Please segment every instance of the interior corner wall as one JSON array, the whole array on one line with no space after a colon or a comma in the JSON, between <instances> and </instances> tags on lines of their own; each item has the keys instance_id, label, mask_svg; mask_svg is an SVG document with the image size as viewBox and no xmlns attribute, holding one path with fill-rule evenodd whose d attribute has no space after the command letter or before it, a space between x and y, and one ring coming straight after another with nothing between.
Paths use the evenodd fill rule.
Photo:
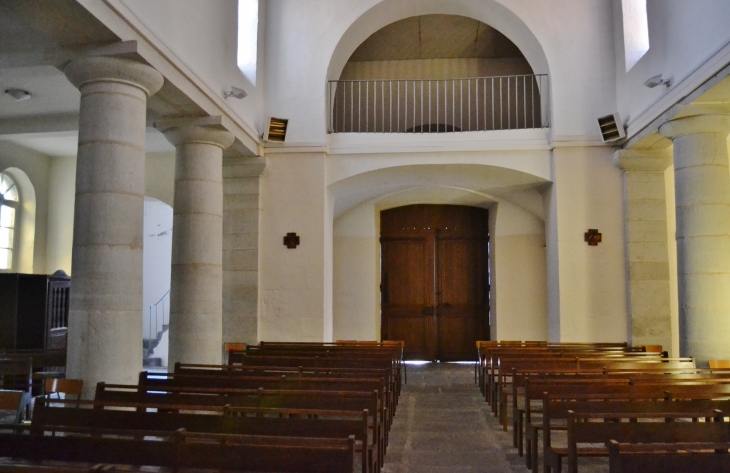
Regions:
<instances>
[{"instance_id":1,"label":"interior corner wall","mask_svg":"<svg viewBox=\"0 0 730 473\"><path fill-rule=\"evenodd\" d=\"M333 267L333 317L334 339L364 340L380 340L380 317L379 266L380 258L378 232L379 213L371 202L366 202L340 215L334 222Z\"/></svg>"},{"instance_id":2,"label":"interior corner wall","mask_svg":"<svg viewBox=\"0 0 730 473\"><path fill-rule=\"evenodd\" d=\"M49 274L61 269L71 276L71 268L73 244L73 228L75 201L76 156L68 157L55 157L51 159L51 169L49 187L49 196L48 233L49 237L47 243L47 266Z\"/></svg>"},{"instance_id":3,"label":"interior corner wall","mask_svg":"<svg viewBox=\"0 0 730 473\"><path fill-rule=\"evenodd\" d=\"M145 163L145 197L152 197L165 203L170 206L174 206L174 184L175 162L175 152L167 153L147 153Z\"/></svg>"},{"instance_id":4,"label":"interior corner wall","mask_svg":"<svg viewBox=\"0 0 730 473\"><path fill-rule=\"evenodd\" d=\"M671 342L670 357L676 357L680 356L679 345L679 336L678 287L676 225L675 183L674 174L674 167L672 164L665 172L666 203L667 217L667 245L670 281L670 306L671 328Z\"/></svg>"},{"instance_id":5,"label":"interior corner wall","mask_svg":"<svg viewBox=\"0 0 730 473\"><path fill-rule=\"evenodd\" d=\"M324 233L323 237L324 247L323 261L324 265L323 272L323 327L322 342L334 342L334 336L333 296L334 246L334 199L330 190L326 188L324 196Z\"/></svg>"},{"instance_id":6,"label":"interior corner wall","mask_svg":"<svg viewBox=\"0 0 730 473\"><path fill-rule=\"evenodd\" d=\"M323 341L325 330L324 323L332 317L326 315L325 291L325 251L332 251L331 247L327 249L325 225L333 225L327 221L327 199L325 183L325 153L283 153L267 155L267 166L261 178L259 322L258 339L264 341ZM283 237L288 233L296 233L300 238L300 245L291 249L283 244Z\"/></svg>"},{"instance_id":7,"label":"interior corner wall","mask_svg":"<svg viewBox=\"0 0 730 473\"><path fill-rule=\"evenodd\" d=\"M493 340L546 340L548 335L547 280L547 271L544 223L541 219L505 199L499 202L495 228L491 231L493 250L491 256L495 261L492 285L496 286L496 300L493 299L493 319L497 328L491 334Z\"/></svg>"},{"instance_id":8,"label":"interior corner wall","mask_svg":"<svg viewBox=\"0 0 730 473\"><path fill-rule=\"evenodd\" d=\"M36 206L35 213L35 234L33 240L33 246L32 255L28 254L26 261L19 270L26 273L46 274L48 270L46 266L46 252L49 194L49 178L52 158L7 141L0 141L0 172L8 168L18 168L26 174L32 185L35 193Z\"/></svg>"},{"instance_id":9,"label":"interior corner wall","mask_svg":"<svg viewBox=\"0 0 730 473\"><path fill-rule=\"evenodd\" d=\"M560 341L595 342L612 342L629 341L629 329L627 305L627 276L624 237L623 189L621 171L613 165L611 147L561 147L553 150L554 180L552 202L554 215L550 216L558 228L548 228L548 246L556 245L553 249L548 248L549 261L556 257L552 252L557 251L559 266L552 262L549 269L549 279L557 277L553 284L558 283L560 319L559 323ZM590 246L583 240L587 229L597 229L602 235L602 242L595 246ZM555 301L551 301L551 313L555 308ZM551 341L554 334L551 330Z\"/></svg>"},{"instance_id":10,"label":"interior corner wall","mask_svg":"<svg viewBox=\"0 0 730 473\"><path fill-rule=\"evenodd\" d=\"M557 342L561 341L560 334L560 268L557 211L557 196L555 184L551 184L543 193L543 203L545 218L545 234L546 256L547 284L547 299L548 341L553 342ZM551 160L552 174L555 175L554 164L554 160Z\"/></svg>"}]
</instances>

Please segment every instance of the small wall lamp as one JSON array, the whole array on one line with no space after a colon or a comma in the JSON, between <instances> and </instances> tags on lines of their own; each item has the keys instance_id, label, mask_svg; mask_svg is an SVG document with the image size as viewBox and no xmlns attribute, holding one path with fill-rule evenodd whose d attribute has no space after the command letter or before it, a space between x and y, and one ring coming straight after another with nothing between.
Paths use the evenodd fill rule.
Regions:
<instances>
[{"instance_id":1,"label":"small wall lamp","mask_svg":"<svg viewBox=\"0 0 730 473\"><path fill-rule=\"evenodd\" d=\"M232 97L239 99L243 99L243 98L247 97L247 93L244 90L234 86L230 86L230 90L225 90L223 91L223 95L225 99Z\"/></svg>"},{"instance_id":2,"label":"small wall lamp","mask_svg":"<svg viewBox=\"0 0 730 473\"><path fill-rule=\"evenodd\" d=\"M15 88L5 89L5 94L11 97L17 101L23 101L31 98L32 97L31 93L25 90Z\"/></svg>"},{"instance_id":3,"label":"small wall lamp","mask_svg":"<svg viewBox=\"0 0 730 473\"><path fill-rule=\"evenodd\" d=\"M661 73L648 79L643 85L649 88L654 88L660 85L664 85L668 88L670 87L672 82L672 78L663 79Z\"/></svg>"}]
</instances>

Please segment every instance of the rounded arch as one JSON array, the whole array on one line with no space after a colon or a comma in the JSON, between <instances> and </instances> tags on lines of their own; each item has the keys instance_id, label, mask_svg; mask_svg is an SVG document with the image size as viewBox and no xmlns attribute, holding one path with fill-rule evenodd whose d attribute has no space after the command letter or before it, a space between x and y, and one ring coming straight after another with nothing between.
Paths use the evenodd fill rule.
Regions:
<instances>
[{"instance_id":1,"label":"rounded arch","mask_svg":"<svg viewBox=\"0 0 730 473\"><path fill-rule=\"evenodd\" d=\"M545 251L545 219L542 192L550 181L533 174L498 166L482 164L414 164L389 167L357 173L336 181L328 186L333 202L333 275L332 279L333 309L333 327L335 338L378 339L380 323L380 211L412 204L450 204L487 208L490 212L489 232L494 236L491 244L489 264L493 279L490 288L492 337L515 338L524 333L523 327L530 327L529 336L540 340L547 337L547 275ZM519 288L525 288L527 295L519 296Z\"/></svg>"},{"instance_id":2,"label":"rounded arch","mask_svg":"<svg viewBox=\"0 0 730 473\"><path fill-rule=\"evenodd\" d=\"M30 179L26 173L20 169L15 167L10 167L0 171L10 176L15 182L18 188L20 201L20 212L16 236L17 242L14 246L17 253L16 265L14 272L33 274L35 239L36 211L36 194L35 189Z\"/></svg>"},{"instance_id":3,"label":"rounded arch","mask_svg":"<svg viewBox=\"0 0 730 473\"><path fill-rule=\"evenodd\" d=\"M382 0L355 20L341 37L331 57L327 73L327 80L335 80L339 78L346 63L357 47L375 32L393 22L417 15L438 14L458 15L476 19L499 30L519 48L536 74L549 73L547 58L542 47L536 37L523 21L513 12L494 0L451 0L447 2L439 0Z\"/></svg>"},{"instance_id":4,"label":"rounded arch","mask_svg":"<svg viewBox=\"0 0 730 473\"><path fill-rule=\"evenodd\" d=\"M415 195L417 189L430 189L429 201L447 203L456 199L455 193L462 195L458 200L486 203L506 199L505 195L528 189L546 185L549 181L532 174L498 166L481 164L458 164L418 164L387 167L359 173L332 183L328 186L334 202L334 218L364 202L396 198L391 196ZM542 220L542 208L525 202L520 202L516 204ZM391 206L406 205L402 203Z\"/></svg>"}]
</instances>

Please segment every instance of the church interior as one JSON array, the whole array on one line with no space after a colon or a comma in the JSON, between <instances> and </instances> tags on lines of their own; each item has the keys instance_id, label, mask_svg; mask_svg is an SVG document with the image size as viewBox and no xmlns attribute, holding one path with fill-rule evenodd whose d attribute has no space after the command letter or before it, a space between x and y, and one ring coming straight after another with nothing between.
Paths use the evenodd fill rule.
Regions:
<instances>
[{"instance_id":1,"label":"church interior","mask_svg":"<svg viewBox=\"0 0 730 473\"><path fill-rule=\"evenodd\" d=\"M462 472L542 470L597 471L730 471L730 342L730 1L713 0L0 0L0 472L55 473L147 466L256 472Z\"/></svg>"}]
</instances>

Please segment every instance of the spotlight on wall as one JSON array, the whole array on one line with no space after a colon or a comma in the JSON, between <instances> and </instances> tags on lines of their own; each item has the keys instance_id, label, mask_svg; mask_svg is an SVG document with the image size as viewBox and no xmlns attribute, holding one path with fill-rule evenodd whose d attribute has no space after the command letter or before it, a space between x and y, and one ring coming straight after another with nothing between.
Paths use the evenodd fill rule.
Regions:
<instances>
[{"instance_id":1,"label":"spotlight on wall","mask_svg":"<svg viewBox=\"0 0 730 473\"><path fill-rule=\"evenodd\" d=\"M661 73L648 79L643 85L649 88L654 88L660 85L664 85L668 88L670 87L672 82L672 78L663 79Z\"/></svg>"},{"instance_id":2,"label":"spotlight on wall","mask_svg":"<svg viewBox=\"0 0 730 473\"><path fill-rule=\"evenodd\" d=\"M247 95L247 94L244 90L234 86L231 86L229 91L224 89L223 94L224 98L226 99L230 97L233 97L238 99L242 99L248 96Z\"/></svg>"},{"instance_id":3,"label":"spotlight on wall","mask_svg":"<svg viewBox=\"0 0 730 473\"><path fill-rule=\"evenodd\" d=\"M284 119L272 117L270 117L266 130L263 137L265 141L280 142L284 142L288 125L288 119Z\"/></svg>"},{"instance_id":4,"label":"spotlight on wall","mask_svg":"<svg viewBox=\"0 0 730 473\"><path fill-rule=\"evenodd\" d=\"M602 136L603 142L614 142L626 137L626 133L618 113L614 113L612 114L598 118L598 124Z\"/></svg>"},{"instance_id":5,"label":"spotlight on wall","mask_svg":"<svg viewBox=\"0 0 730 473\"><path fill-rule=\"evenodd\" d=\"M21 101L26 100L31 98L33 96L28 91L20 89L11 88L5 90L5 94L11 97L17 101Z\"/></svg>"}]
</instances>

